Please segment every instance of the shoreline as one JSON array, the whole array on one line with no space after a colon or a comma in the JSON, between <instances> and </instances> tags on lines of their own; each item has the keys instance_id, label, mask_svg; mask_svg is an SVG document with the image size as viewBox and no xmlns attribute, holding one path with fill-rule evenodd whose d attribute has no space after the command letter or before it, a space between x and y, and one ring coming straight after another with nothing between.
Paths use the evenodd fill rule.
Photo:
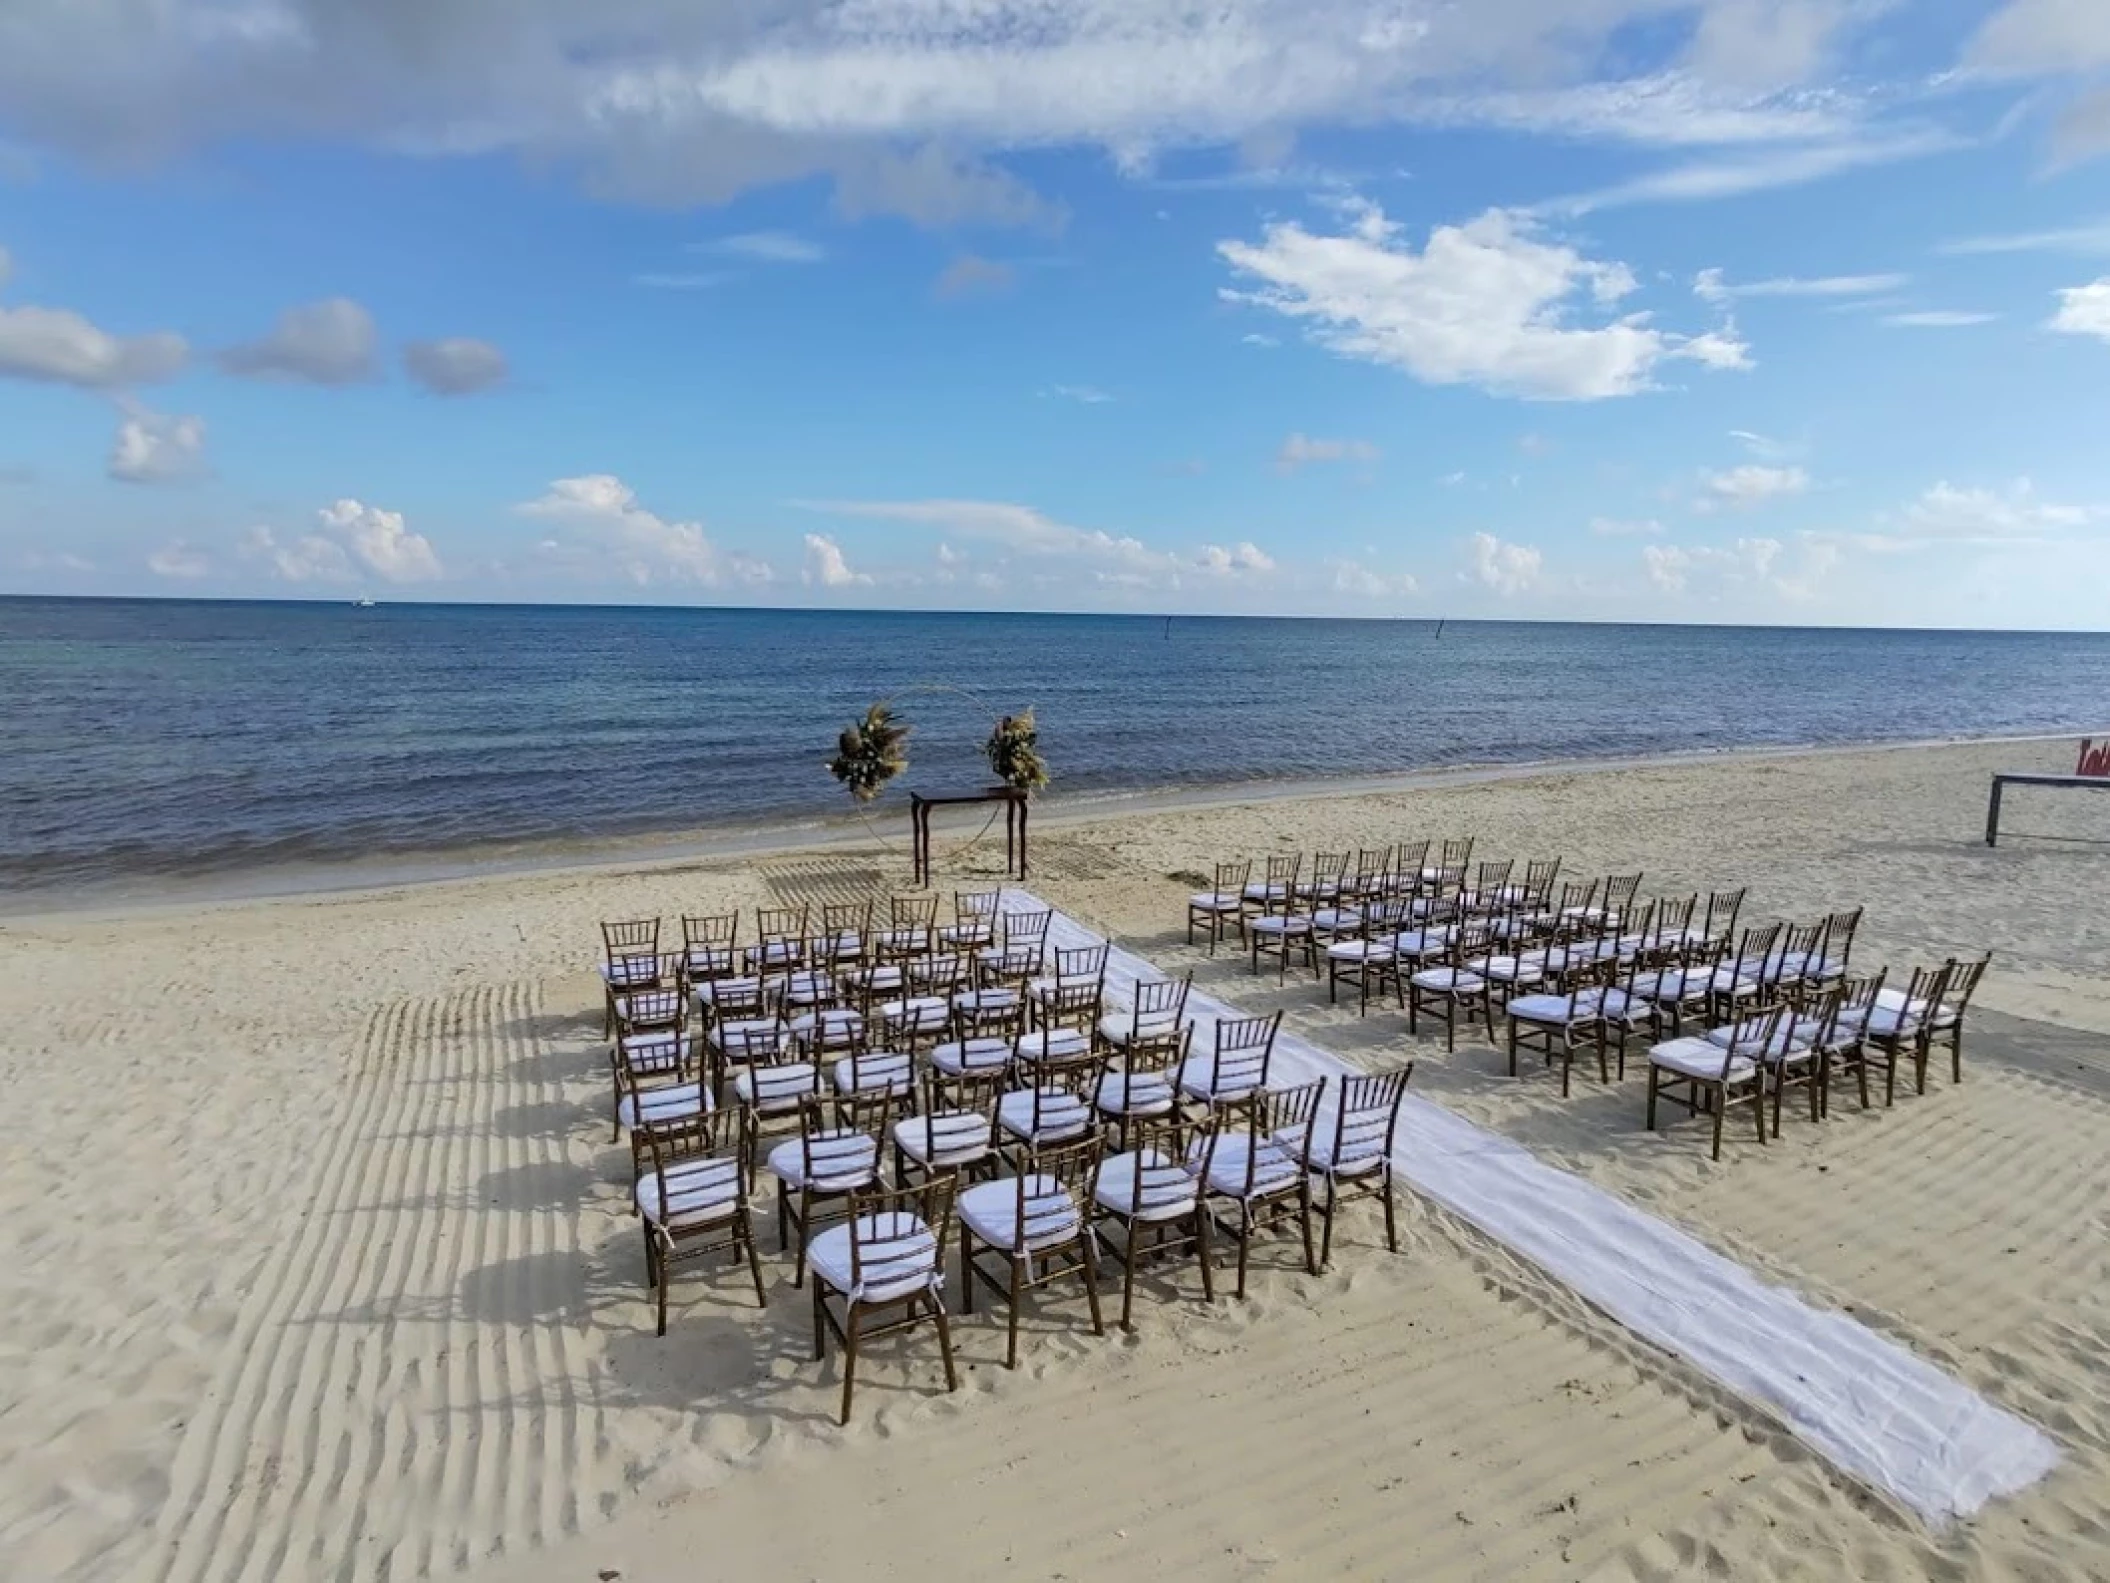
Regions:
<instances>
[{"instance_id":1,"label":"shoreline","mask_svg":"<svg viewBox=\"0 0 2110 1583\"><path fill-rule=\"evenodd\" d=\"M706 827L579 840L541 851L509 851L505 843L363 862L282 863L235 868L207 875L120 879L34 890L0 891L0 923L30 925L49 920L92 921L253 904L383 894L448 885L533 877L585 876L798 852L898 846L906 864L906 832L876 827L855 815L835 814L729 827ZM1767 744L1625 756L1466 764L1365 775L1234 782L1056 797L1036 805L1035 827L1068 829L1122 817L1368 796L1636 770L2054 742L2091 734L2080 727L2064 731L1834 743ZM890 806L883 817L905 820L905 807Z\"/></svg>"}]
</instances>

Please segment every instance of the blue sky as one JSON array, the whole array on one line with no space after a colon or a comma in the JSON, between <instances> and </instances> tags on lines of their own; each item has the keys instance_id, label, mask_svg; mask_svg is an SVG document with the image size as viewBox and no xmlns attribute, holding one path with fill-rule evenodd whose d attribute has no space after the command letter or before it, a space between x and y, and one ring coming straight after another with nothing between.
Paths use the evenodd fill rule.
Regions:
<instances>
[{"instance_id":1,"label":"blue sky","mask_svg":"<svg viewBox=\"0 0 2110 1583\"><path fill-rule=\"evenodd\" d=\"M2110 5L2093 0L1304 0L1071 0L770 0L751 6L413 0L17 0L0 23L0 591L1474 616L2105 628L2110 617Z\"/></svg>"}]
</instances>

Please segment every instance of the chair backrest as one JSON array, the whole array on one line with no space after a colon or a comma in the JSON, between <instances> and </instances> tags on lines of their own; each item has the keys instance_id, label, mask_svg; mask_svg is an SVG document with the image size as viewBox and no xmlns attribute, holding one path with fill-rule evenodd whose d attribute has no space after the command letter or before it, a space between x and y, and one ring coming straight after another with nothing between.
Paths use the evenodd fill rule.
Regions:
<instances>
[{"instance_id":1,"label":"chair backrest","mask_svg":"<svg viewBox=\"0 0 2110 1583\"><path fill-rule=\"evenodd\" d=\"M795 1040L781 1021L772 1018L739 1021L716 1029L717 1044L728 1061L760 1065L787 1064L803 1058L799 1041Z\"/></svg>"},{"instance_id":2,"label":"chair backrest","mask_svg":"<svg viewBox=\"0 0 2110 1583\"><path fill-rule=\"evenodd\" d=\"M757 1018L769 1015L774 997L773 986L759 975L745 977L720 979L714 982L710 1004L713 1020L720 1022Z\"/></svg>"},{"instance_id":3,"label":"chair backrest","mask_svg":"<svg viewBox=\"0 0 2110 1583\"><path fill-rule=\"evenodd\" d=\"M1089 1030L1095 1027L1102 1013L1103 988L1096 977L1070 980L1059 980L1040 989L1037 1004L1041 1021L1046 1029L1064 1028Z\"/></svg>"},{"instance_id":4,"label":"chair backrest","mask_svg":"<svg viewBox=\"0 0 2110 1583\"><path fill-rule=\"evenodd\" d=\"M1766 977L1768 982L1798 978L1819 968L1829 920L1819 920L1809 925L1784 925L1777 943L1769 956Z\"/></svg>"},{"instance_id":5,"label":"chair backrest","mask_svg":"<svg viewBox=\"0 0 2110 1583\"><path fill-rule=\"evenodd\" d=\"M1736 949L1725 965L1729 968L1732 989L1741 989L1744 985L1763 983L1774 962L1774 951L1783 929L1782 923L1775 922L1764 925L1747 927L1742 932Z\"/></svg>"},{"instance_id":6,"label":"chair backrest","mask_svg":"<svg viewBox=\"0 0 2110 1583\"><path fill-rule=\"evenodd\" d=\"M645 955L657 955L661 920L654 918L622 921L604 921L601 926L607 960L612 964L621 959Z\"/></svg>"},{"instance_id":7,"label":"chair backrest","mask_svg":"<svg viewBox=\"0 0 2110 1583\"><path fill-rule=\"evenodd\" d=\"M1365 895L1377 892L1393 871L1393 848L1387 847L1376 849L1358 848L1352 876L1356 889Z\"/></svg>"},{"instance_id":8,"label":"chair backrest","mask_svg":"<svg viewBox=\"0 0 2110 1583\"><path fill-rule=\"evenodd\" d=\"M1816 1049L1825 1048L1833 1042L1845 997L1843 987L1834 983L1828 986L1805 986L1790 997L1787 1011L1780 1025L1782 1038Z\"/></svg>"},{"instance_id":9,"label":"chair backrest","mask_svg":"<svg viewBox=\"0 0 2110 1583\"><path fill-rule=\"evenodd\" d=\"M1327 1084L1323 1078L1302 1085L1263 1090L1249 1110L1249 1146L1246 1157L1246 1185L1250 1192L1257 1171L1263 1143L1270 1143L1300 1162L1308 1157Z\"/></svg>"},{"instance_id":10,"label":"chair backrest","mask_svg":"<svg viewBox=\"0 0 2110 1583\"><path fill-rule=\"evenodd\" d=\"M1024 951L1043 951L1052 915L1050 908L1025 912L1011 911L1000 914L1002 948L1007 955Z\"/></svg>"},{"instance_id":11,"label":"chair backrest","mask_svg":"<svg viewBox=\"0 0 2110 1583\"><path fill-rule=\"evenodd\" d=\"M1856 1037L1879 1004L1886 976L1886 970L1879 970L1871 975L1844 978L1838 986L1840 1001L1835 1017L1835 1036Z\"/></svg>"},{"instance_id":12,"label":"chair backrest","mask_svg":"<svg viewBox=\"0 0 2110 1583\"><path fill-rule=\"evenodd\" d=\"M909 965L908 977L919 990L929 994L950 996L963 987L968 978L969 958L953 951L918 959Z\"/></svg>"},{"instance_id":13,"label":"chair backrest","mask_svg":"<svg viewBox=\"0 0 2110 1583\"><path fill-rule=\"evenodd\" d=\"M1562 865L1562 858L1555 857L1550 859L1528 861L1522 886L1525 901L1535 906L1542 906L1550 897Z\"/></svg>"},{"instance_id":14,"label":"chair backrest","mask_svg":"<svg viewBox=\"0 0 2110 1583\"><path fill-rule=\"evenodd\" d=\"M1711 892L1708 897L1703 932L1710 939L1726 940L1733 936L1748 888L1741 887L1735 890Z\"/></svg>"},{"instance_id":15,"label":"chair backrest","mask_svg":"<svg viewBox=\"0 0 2110 1583\"><path fill-rule=\"evenodd\" d=\"M1584 882L1562 881L1552 909L1558 927L1564 927L1562 920L1571 921L1597 911L1602 882L1597 880Z\"/></svg>"},{"instance_id":16,"label":"chair backrest","mask_svg":"<svg viewBox=\"0 0 2110 1583\"><path fill-rule=\"evenodd\" d=\"M1370 902L1364 910L1365 929L1370 936L1381 940L1412 927L1414 920L1412 903L1397 896Z\"/></svg>"},{"instance_id":17,"label":"chair backrest","mask_svg":"<svg viewBox=\"0 0 2110 1583\"><path fill-rule=\"evenodd\" d=\"M1280 900L1296 885L1301 874L1304 860L1301 853L1268 857L1265 864L1266 884L1271 894L1271 899Z\"/></svg>"},{"instance_id":18,"label":"chair backrest","mask_svg":"<svg viewBox=\"0 0 2110 1583\"><path fill-rule=\"evenodd\" d=\"M1484 860L1476 866L1472 889L1483 901L1500 900L1504 891L1508 888L1514 868L1514 860Z\"/></svg>"},{"instance_id":19,"label":"chair backrest","mask_svg":"<svg viewBox=\"0 0 2110 1583\"><path fill-rule=\"evenodd\" d=\"M763 908L757 910L757 935L763 942L795 940L803 940L808 932L809 910L806 906L785 908Z\"/></svg>"},{"instance_id":20,"label":"chair backrest","mask_svg":"<svg viewBox=\"0 0 2110 1583\"><path fill-rule=\"evenodd\" d=\"M1315 854L1311 870L1310 890L1316 893L1323 892L1330 893L1346 879L1352 854L1344 850L1340 852L1319 851Z\"/></svg>"},{"instance_id":21,"label":"chair backrest","mask_svg":"<svg viewBox=\"0 0 2110 1583\"><path fill-rule=\"evenodd\" d=\"M941 1174L913 1188L887 1190L876 1188L853 1193L850 1199L851 1283L859 1292L915 1290L922 1281L934 1289L940 1281L956 1185L950 1174Z\"/></svg>"},{"instance_id":22,"label":"chair backrest","mask_svg":"<svg viewBox=\"0 0 2110 1583\"><path fill-rule=\"evenodd\" d=\"M1333 1164L1365 1158L1376 1152L1388 1156L1392 1153L1398 1116L1416 1064L1410 1060L1402 1067L1389 1071L1343 1078L1339 1103L1315 1137L1323 1141L1314 1151L1314 1156Z\"/></svg>"},{"instance_id":23,"label":"chair backrest","mask_svg":"<svg viewBox=\"0 0 2110 1583\"><path fill-rule=\"evenodd\" d=\"M1497 943L1497 930L1495 920L1485 917L1471 917L1462 921L1454 931L1446 956L1455 965L1462 965L1491 955Z\"/></svg>"},{"instance_id":24,"label":"chair backrest","mask_svg":"<svg viewBox=\"0 0 2110 1583\"><path fill-rule=\"evenodd\" d=\"M1084 1224L1104 1146L1100 1136L1092 1134L1077 1140L1043 1143L1030 1147L1016 1177L1018 1196L1015 1222L1017 1237L1013 1252L1022 1252L1071 1223L1076 1223L1080 1235L1086 1234Z\"/></svg>"},{"instance_id":25,"label":"chair backrest","mask_svg":"<svg viewBox=\"0 0 2110 1583\"><path fill-rule=\"evenodd\" d=\"M1989 950L1984 956L1974 960L1951 959L1947 965L1948 972L1939 997L1940 1010L1946 1016L1960 1018L1967 1009L1970 1001L1991 962L1992 954Z\"/></svg>"},{"instance_id":26,"label":"chair backrest","mask_svg":"<svg viewBox=\"0 0 2110 1583\"><path fill-rule=\"evenodd\" d=\"M1181 1024L1192 980L1191 972L1179 979L1157 979L1140 981L1136 986L1131 1015L1131 1035L1138 1040L1163 1031L1168 1027L1176 1028Z\"/></svg>"},{"instance_id":27,"label":"chair backrest","mask_svg":"<svg viewBox=\"0 0 2110 1583\"><path fill-rule=\"evenodd\" d=\"M1392 872L1409 885L1417 882L1428 862L1428 856L1431 843L1427 840L1396 842L1393 849Z\"/></svg>"},{"instance_id":28,"label":"chair backrest","mask_svg":"<svg viewBox=\"0 0 2110 1583\"><path fill-rule=\"evenodd\" d=\"M618 1036L651 1030L670 1029L679 1030L685 1023L686 1002L681 993L673 989L650 989L634 991L617 998L615 1009Z\"/></svg>"},{"instance_id":29,"label":"chair backrest","mask_svg":"<svg viewBox=\"0 0 2110 1583\"><path fill-rule=\"evenodd\" d=\"M685 952L711 952L715 959L720 952L728 962L737 937L740 912L736 910L728 914L706 915L681 915Z\"/></svg>"},{"instance_id":30,"label":"chair backrest","mask_svg":"<svg viewBox=\"0 0 2110 1583\"><path fill-rule=\"evenodd\" d=\"M1740 1014L1730 1026L1730 1036L1722 1048L1723 1061L1721 1076L1726 1081L1734 1059L1755 1060L1757 1052L1773 1048L1791 1011L1788 1002L1777 1000Z\"/></svg>"},{"instance_id":31,"label":"chair backrest","mask_svg":"<svg viewBox=\"0 0 2110 1583\"><path fill-rule=\"evenodd\" d=\"M994 921L1002 909L1003 887L997 886L954 893L954 920L958 930L993 936Z\"/></svg>"},{"instance_id":32,"label":"chair backrest","mask_svg":"<svg viewBox=\"0 0 2110 1583\"><path fill-rule=\"evenodd\" d=\"M1054 978L1057 984L1098 983L1103 981L1110 948L1104 941L1085 947L1058 949L1055 953Z\"/></svg>"},{"instance_id":33,"label":"chair backrest","mask_svg":"<svg viewBox=\"0 0 2110 1583\"><path fill-rule=\"evenodd\" d=\"M1623 911L1631 907L1637 897L1644 875L1641 871L1628 875L1615 875L1605 878L1602 905L1608 911Z\"/></svg>"},{"instance_id":34,"label":"chair backrest","mask_svg":"<svg viewBox=\"0 0 2110 1583\"><path fill-rule=\"evenodd\" d=\"M1826 933L1822 951L1823 958L1832 968L1842 970L1850 964L1852 948L1865 909L1857 906L1849 910L1832 913L1826 923Z\"/></svg>"},{"instance_id":35,"label":"chair backrest","mask_svg":"<svg viewBox=\"0 0 2110 1583\"><path fill-rule=\"evenodd\" d=\"M1279 1010L1265 1017L1218 1019L1214 1033L1215 1089L1219 1092L1265 1088L1275 1041L1283 1014Z\"/></svg>"},{"instance_id":36,"label":"chair backrest","mask_svg":"<svg viewBox=\"0 0 2110 1583\"><path fill-rule=\"evenodd\" d=\"M1117 1212L1132 1220L1146 1212L1196 1202L1198 1195L1197 1177L1188 1170L1186 1150L1211 1135L1205 1126L1195 1138L1195 1130L1175 1121L1139 1122L1129 1130L1127 1151L1103 1159L1095 1179L1095 1186L1119 1165L1115 1183L1126 1190L1109 1195Z\"/></svg>"},{"instance_id":37,"label":"chair backrest","mask_svg":"<svg viewBox=\"0 0 2110 1583\"><path fill-rule=\"evenodd\" d=\"M821 909L820 931L816 939L817 953L827 961L838 961L865 952L870 946L872 903L868 901L824 904Z\"/></svg>"},{"instance_id":38,"label":"chair backrest","mask_svg":"<svg viewBox=\"0 0 2110 1583\"><path fill-rule=\"evenodd\" d=\"M732 1123L727 1113L705 1111L690 1115L653 1121L637 1127L633 1139L641 1162L649 1159L649 1171L658 1179L660 1204L671 1202L675 1196L668 1182L668 1173L685 1162L719 1155L722 1146L731 1142L725 1135ZM744 1150L729 1150L735 1161L740 1194L743 1198L749 1188Z\"/></svg>"},{"instance_id":39,"label":"chair backrest","mask_svg":"<svg viewBox=\"0 0 2110 1583\"><path fill-rule=\"evenodd\" d=\"M1646 948L1660 954L1684 947L1698 903L1697 892L1683 897L1659 897L1655 898L1652 937Z\"/></svg>"},{"instance_id":40,"label":"chair backrest","mask_svg":"<svg viewBox=\"0 0 2110 1583\"><path fill-rule=\"evenodd\" d=\"M1213 894L1222 897L1238 897L1250 882L1252 867L1250 859L1215 863Z\"/></svg>"},{"instance_id":41,"label":"chair backrest","mask_svg":"<svg viewBox=\"0 0 2110 1583\"><path fill-rule=\"evenodd\" d=\"M927 932L935 927L939 898L933 894L928 896L893 896L889 903L889 930L895 932L923 930Z\"/></svg>"}]
</instances>

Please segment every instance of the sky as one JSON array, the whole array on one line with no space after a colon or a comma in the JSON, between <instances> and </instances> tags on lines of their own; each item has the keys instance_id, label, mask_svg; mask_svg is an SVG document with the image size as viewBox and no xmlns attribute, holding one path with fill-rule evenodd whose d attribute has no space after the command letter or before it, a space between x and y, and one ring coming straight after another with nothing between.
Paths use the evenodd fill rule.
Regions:
<instances>
[{"instance_id":1,"label":"sky","mask_svg":"<svg viewBox=\"0 0 2110 1583\"><path fill-rule=\"evenodd\" d=\"M0 9L0 593L1187 612L2110 629L2110 4L2103 0L804 0L800 0L12 0Z\"/></svg>"}]
</instances>

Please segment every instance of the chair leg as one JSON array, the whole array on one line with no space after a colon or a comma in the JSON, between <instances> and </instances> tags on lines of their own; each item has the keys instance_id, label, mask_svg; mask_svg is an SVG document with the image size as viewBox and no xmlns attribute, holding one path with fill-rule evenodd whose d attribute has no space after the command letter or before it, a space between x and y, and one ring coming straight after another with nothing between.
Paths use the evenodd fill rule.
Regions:
<instances>
[{"instance_id":1,"label":"chair leg","mask_svg":"<svg viewBox=\"0 0 2110 1583\"><path fill-rule=\"evenodd\" d=\"M1382 1166L1383 1178L1383 1197L1388 1251L1396 1255L1399 1251L1396 1212L1396 1198L1392 1170L1389 1160Z\"/></svg>"},{"instance_id":2,"label":"chair leg","mask_svg":"<svg viewBox=\"0 0 2110 1583\"><path fill-rule=\"evenodd\" d=\"M1713 1109L1713 1134L1711 1158L1719 1161L1724 1121L1727 1105L1726 1090L1711 1095L1715 1102Z\"/></svg>"},{"instance_id":3,"label":"chair leg","mask_svg":"<svg viewBox=\"0 0 2110 1583\"><path fill-rule=\"evenodd\" d=\"M976 1281L972 1256L972 1234L963 1221L960 1228L961 1275L963 1314L970 1316L975 1312L975 1287Z\"/></svg>"},{"instance_id":4,"label":"chair leg","mask_svg":"<svg viewBox=\"0 0 2110 1583\"><path fill-rule=\"evenodd\" d=\"M813 1347L813 1358L816 1363L824 1362L826 1357L826 1341L827 1327L825 1313L825 1294L821 1283L817 1280L812 1291L812 1314L814 1338Z\"/></svg>"},{"instance_id":5,"label":"chair leg","mask_svg":"<svg viewBox=\"0 0 2110 1583\"><path fill-rule=\"evenodd\" d=\"M1651 1061L1649 1073L1646 1118L1646 1130L1654 1132L1657 1128L1657 1117L1660 1069Z\"/></svg>"},{"instance_id":6,"label":"chair leg","mask_svg":"<svg viewBox=\"0 0 2110 1583\"><path fill-rule=\"evenodd\" d=\"M1196 1212L1197 1218L1197 1246L1202 1272L1205 1302L1215 1301L1213 1271L1213 1254L1210 1242L1210 1218L1206 1210L1198 1207Z\"/></svg>"},{"instance_id":7,"label":"chair leg","mask_svg":"<svg viewBox=\"0 0 2110 1583\"><path fill-rule=\"evenodd\" d=\"M656 1334L662 1338L666 1334L668 1293L670 1283L664 1261L656 1259L657 1267L657 1319Z\"/></svg>"},{"instance_id":8,"label":"chair leg","mask_svg":"<svg viewBox=\"0 0 2110 1583\"><path fill-rule=\"evenodd\" d=\"M1015 1251L1009 1259L1010 1276L1007 1351L1006 1368L1015 1370L1017 1364L1018 1338L1022 1300L1021 1283L1024 1258Z\"/></svg>"},{"instance_id":9,"label":"chair leg","mask_svg":"<svg viewBox=\"0 0 2110 1583\"><path fill-rule=\"evenodd\" d=\"M1325 1197L1322 1212L1321 1266L1330 1265L1331 1257L1331 1245L1336 1210L1338 1206L1337 1191L1333 1178L1329 1175L1325 1180Z\"/></svg>"},{"instance_id":10,"label":"chair leg","mask_svg":"<svg viewBox=\"0 0 2110 1583\"><path fill-rule=\"evenodd\" d=\"M744 1208L740 1216L739 1237L757 1294L758 1306L767 1309L767 1299L751 1219Z\"/></svg>"},{"instance_id":11,"label":"chair leg","mask_svg":"<svg viewBox=\"0 0 2110 1583\"><path fill-rule=\"evenodd\" d=\"M1129 1222L1126 1227L1126 1236L1124 1244L1124 1267L1121 1326L1124 1331L1133 1332L1132 1305L1138 1247L1139 1229L1137 1222Z\"/></svg>"},{"instance_id":12,"label":"chair leg","mask_svg":"<svg viewBox=\"0 0 2110 1583\"><path fill-rule=\"evenodd\" d=\"M957 1392L958 1380L949 1327L949 1317L941 1299L933 1295L930 1299L937 1328L946 1375L948 1392Z\"/></svg>"},{"instance_id":13,"label":"chair leg","mask_svg":"<svg viewBox=\"0 0 2110 1583\"><path fill-rule=\"evenodd\" d=\"M1299 1206L1299 1216L1304 1248L1306 1270L1308 1274L1316 1276L1320 1268L1315 1251L1313 1236L1312 1217L1313 1210L1308 1175L1300 1183Z\"/></svg>"},{"instance_id":14,"label":"chair leg","mask_svg":"<svg viewBox=\"0 0 2110 1583\"><path fill-rule=\"evenodd\" d=\"M1081 1235L1081 1247L1084 1266L1087 1301L1095 1336L1103 1337L1105 1333L1100 1300L1096 1240L1088 1227Z\"/></svg>"},{"instance_id":15,"label":"chair leg","mask_svg":"<svg viewBox=\"0 0 2110 1583\"><path fill-rule=\"evenodd\" d=\"M1253 1218L1249 1207L1241 1201L1238 1239L1236 1297L1242 1301L1246 1296L1248 1260L1253 1223ZM1201 1213L1206 1217L1208 1212L1205 1207Z\"/></svg>"},{"instance_id":16,"label":"chair leg","mask_svg":"<svg viewBox=\"0 0 2110 1583\"><path fill-rule=\"evenodd\" d=\"M843 1390L839 1424L846 1427L850 1417L854 1388L855 1371L861 1325L861 1310L854 1300L846 1304L845 1347ZM817 1279L816 1290L820 1287Z\"/></svg>"}]
</instances>

